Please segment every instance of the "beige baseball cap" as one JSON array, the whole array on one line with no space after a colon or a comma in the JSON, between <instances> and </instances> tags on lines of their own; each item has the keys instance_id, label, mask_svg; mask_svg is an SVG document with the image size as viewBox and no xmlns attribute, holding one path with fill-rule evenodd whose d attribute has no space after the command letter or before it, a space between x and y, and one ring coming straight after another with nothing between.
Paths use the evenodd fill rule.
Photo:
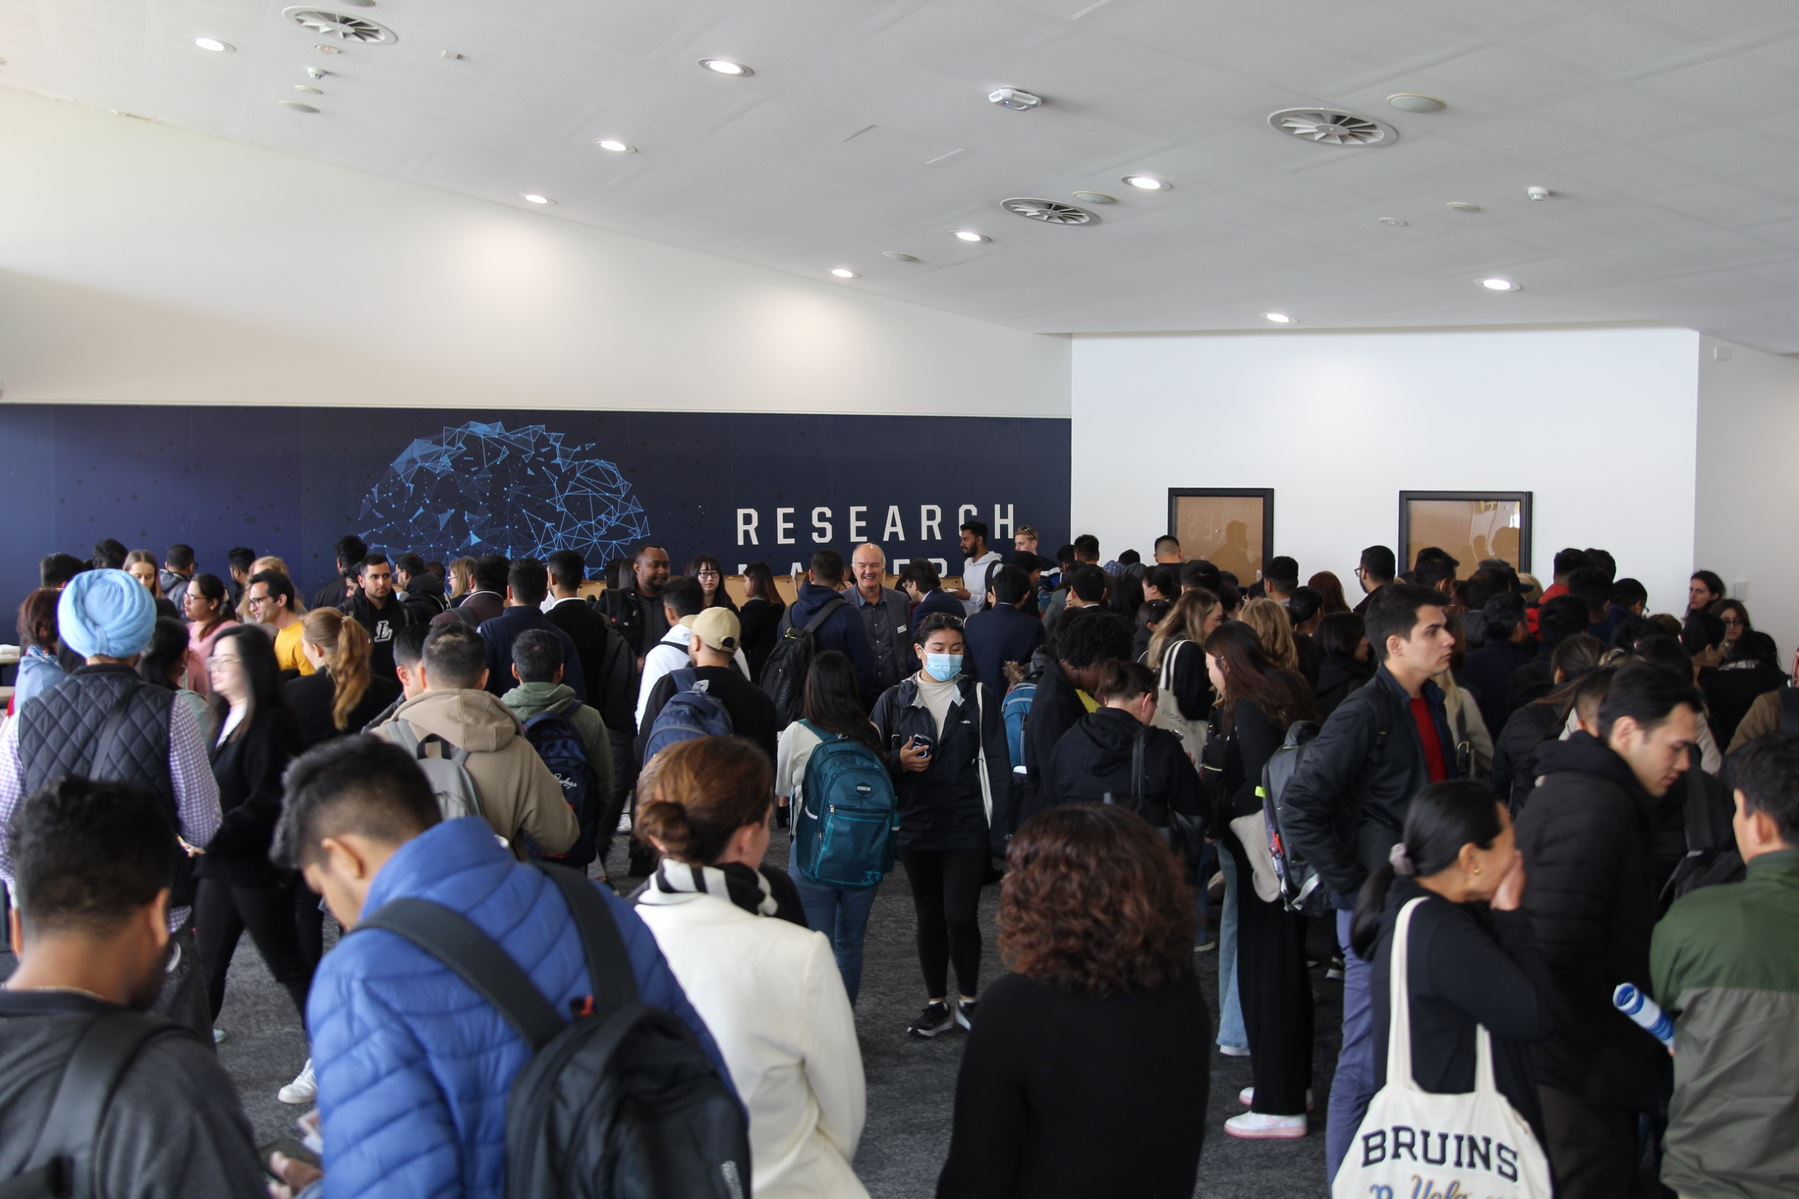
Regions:
<instances>
[{"instance_id":1,"label":"beige baseball cap","mask_svg":"<svg viewBox=\"0 0 1799 1199\"><path fill-rule=\"evenodd\" d=\"M726 607L715 607L706 609L690 619L693 637L709 648L727 653L734 653L738 648L741 630L739 618Z\"/></svg>"}]
</instances>

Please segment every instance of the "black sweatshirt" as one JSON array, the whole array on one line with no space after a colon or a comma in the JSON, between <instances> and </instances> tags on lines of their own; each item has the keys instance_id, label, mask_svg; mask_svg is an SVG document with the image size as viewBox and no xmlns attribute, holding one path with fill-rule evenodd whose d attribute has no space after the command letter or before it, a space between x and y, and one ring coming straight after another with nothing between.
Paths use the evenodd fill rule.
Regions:
<instances>
[{"instance_id":1,"label":"black sweatshirt","mask_svg":"<svg viewBox=\"0 0 1799 1199\"><path fill-rule=\"evenodd\" d=\"M1371 968L1377 1085L1386 1084L1390 1010L1390 968L1393 934L1400 910L1411 899L1426 897L1412 917L1408 949L1413 1070L1418 1086L1430 1093L1465 1093L1474 1089L1477 1025L1485 1025L1491 1035L1497 1087L1542 1140L1544 1129L1529 1047L1552 1033L1551 979L1524 912L1493 912L1480 905L1459 905L1431 894L1411 879L1397 879L1389 892Z\"/></svg>"},{"instance_id":2,"label":"black sweatshirt","mask_svg":"<svg viewBox=\"0 0 1799 1199\"><path fill-rule=\"evenodd\" d=\"M1142 1199L1188 1199L1193 1193L1205 1130L1209 1080L1210 1018L1194 975L1159 991L1102 997L1064 990L1025 976L1008 973L986 990L959 1069L951 1146L936 1192L940 1199L1002 1199L1007 1196L1052 1199L1113 1195Z\"/></svg>"}]
</instances>

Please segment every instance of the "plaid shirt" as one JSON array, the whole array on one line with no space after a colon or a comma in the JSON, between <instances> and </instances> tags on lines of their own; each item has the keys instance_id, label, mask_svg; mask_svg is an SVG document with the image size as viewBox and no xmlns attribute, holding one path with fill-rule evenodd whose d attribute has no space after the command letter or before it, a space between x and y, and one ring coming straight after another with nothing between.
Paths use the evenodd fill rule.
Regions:
<instances>
[{"instance_id":1,"label":"plaid shirt","mask_svg":"<svg viewBox=\"0 0 1799 1199\"><path fill-rule=\"evenodd\" d=\"M219 796L207 749L192 711L185 703L175 702L171 711L169 769L177 805L180 836L191 845L204 848L222 823ZM19 719L8 720L0 737L0 880L12 888L13 864L10 829L13 816L24 799L24 771L19 745ZM187 924L190 908L171 909L169 920L171 933Z\"/></svg>"}]
</instances>

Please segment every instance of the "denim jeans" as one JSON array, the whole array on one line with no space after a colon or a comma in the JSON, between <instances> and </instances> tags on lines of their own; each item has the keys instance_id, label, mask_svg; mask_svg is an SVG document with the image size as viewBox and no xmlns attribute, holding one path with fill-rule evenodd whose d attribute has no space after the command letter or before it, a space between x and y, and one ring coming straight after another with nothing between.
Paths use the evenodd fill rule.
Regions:
<instances>
[{"instance_id":1,"label":"denim jeans","mask_svg":"<svg viewBox=\"0 0 1799 1199\"><path fill-rule=\"evenodd\" d=\"M1327 1132L1327 1186L1346 1157L1376 1089L1375 1056L1370 964L1358 957L1350 947L1351 912L1336 912L1338 938L1345 966L1342 1047L1329 1098Z\"/></svg>"},{"instance_id":2,"label":"denim jeans","mask_svg":"<svg viewBox=\"0 0 1799 1199\"><path fill-rule=\"evenodd\" d=\"M796 871L790 876L798 891L808 924L813 930L823 933L831 945L849 999L853 1007L857 998L864 957L864 935L878 888L862 890L840 890L807 880Z\"/></svg>"},{"instance_id":3,"label":"denim jeans","mask_svg":"<svg viewBox=\"0 0 1799 1199\"><path fill-rule=\"evenodd\" d=\"M1229 852L1220 852L1217 858L1225 879L1224 897L1221 910L1217 952L1219 956L1219 1026L1217 1045L1235 1048L1248 1048L1248 1038L1243 1019L1237 976L1237 950L1238 912L1235 895L1238 883L1236 862Z\"/></svg>"}]
</instances>

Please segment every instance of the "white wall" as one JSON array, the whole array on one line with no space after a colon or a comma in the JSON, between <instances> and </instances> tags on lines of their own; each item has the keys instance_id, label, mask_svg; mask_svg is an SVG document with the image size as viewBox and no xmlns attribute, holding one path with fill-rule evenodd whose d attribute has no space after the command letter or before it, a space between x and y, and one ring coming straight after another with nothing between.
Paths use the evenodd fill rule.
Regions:
<instances>
[{"instance_id":1,"label":"white wall","mask_svg":"<svg viewBox=\"0 0 1799 1199\"><path fill-rule=\"evenodd\" d=\"M1799 644L1799 558L1793 551L1794 512L1799 512L1799 361L1708 338L1702 339L1700 356L1695 565L1716 571L1726 582L1728 593L1743 599L1757 628L1772 635L1784 656Z\"/></svg>"},{"instance_id":2,"label":"white wall","mask_svg":"<svg viewBox=\"0 0 1799 1199\"><path fill-rule=\"evenodd\" d=\"M1297 558L1302 575L1333 569L1353 598L1358 551L1370 544L1396 545L1399 490L1527 490L1534 493L1533 568L1546 579L1557 548L1597 545L1614 551L1622 573L1644 581L1654 610L1684 611L1694 525L1697 334L1683 329L1630 329L1076 338L1073 359L1073 515L1077 531L1097 533L1104 558L1132 545L1145 553L1165 527L1169 487L1274 487L1276 552Z\"/></svg>"},{"instance_id":3,"label":"white wall","mask_svg":"<svg viewBox=\"0 0 1799 1199\"><path fill-rule=\"evenodd\" d=\"M7 401L57 402L485 406L547 408L909 413L1067 417L1069 341L1025 334L799 277L576 225L547 215L399 183L0 88L0 383Z\"/></svg>"}]
</instances>

